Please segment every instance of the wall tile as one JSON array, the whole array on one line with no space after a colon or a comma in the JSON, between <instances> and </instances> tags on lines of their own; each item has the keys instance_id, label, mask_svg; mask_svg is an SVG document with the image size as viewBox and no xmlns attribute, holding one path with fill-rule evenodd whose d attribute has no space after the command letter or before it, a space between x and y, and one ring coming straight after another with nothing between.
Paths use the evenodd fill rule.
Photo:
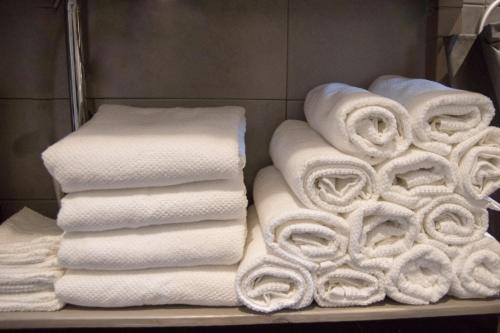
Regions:
<instances>
[{"instance_id":1,"label":"wall tile","mask_svg":"<svg viewBox=\"0 0 500 333\"><path fill-rule=\"evenodd\" d=\"M287 101L287 119L303 120L307 120L305 118L303 107L304 107L304 101Z\"/></svg>"},{"instance_id":2,"label":"wall tile","mask_svg":"<svg viewBox=\"0 0 500 333\"><path fill-rule=\"evenodd\" d=\"M286 1L244 0L201 1L189 0L159 1L111 0L88 1L88 8L89 92L91 97L210 98L278 99L285 97L286 60Z\"/></svg>"},{"instance_id":3,"label":"wall tile","mask_svg":"<svg viewBox=\"0 0 500 333\"><path fill-rule=\"evenodd\" d=\"M484 11L484 7L480 5L465 5L462 10L462 28L461 33L466 34L473 34L477 32L478 25Z\"/></svg>"},{"instance_id":4,"label":"wall tile","mask_svg":"<svg viewBox=\"0 0 500 333\"><path fill-rule=\"evenodd\" d=\"M56 200L11 200L9 201L0 201L0 223L6 220L6 219L26 206L43 215L47 216L51 218L56 218L58 210L58 206Z\"/></svg>"},{"instance_id":5,"label":"wall tile","mask_svg":"<svg viewBox=\"0 0 500 333\"><path fill-rule=\"evenodd\" d=\"M2 159L0 166L0 199L54 199L52 180L42 163L40 155L43 150L70 131L70 123L69 106L67 100L0 100L0 155Z\"/></svg>"}]
</instances>

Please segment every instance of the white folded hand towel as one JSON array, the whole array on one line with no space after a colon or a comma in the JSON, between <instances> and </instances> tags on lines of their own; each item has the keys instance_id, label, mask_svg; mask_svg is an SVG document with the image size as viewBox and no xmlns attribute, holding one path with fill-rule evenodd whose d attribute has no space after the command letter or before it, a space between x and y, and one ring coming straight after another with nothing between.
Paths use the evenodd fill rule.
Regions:
<instances>
[{"instance_id":1,"label":"white folded hand towel","mask_svg":"<svg viewBox=\"0 0 500 333\"><path fill-rule=\"evenodd\" d=\"M459 298L484 298L494 296L500 294L500 244L495 239L488 235L482 239L472 243L460 249L460 254L452 261L454 276L449 294Z\"/></svg>"},{"instance_id":2,"label":"white folded hand towel","mask_svg":"<svg viewBox=\"0 0 500 333\"><path fill-rule=\"evenodd\" d=\"M449 88L439 83L422 79L412 79L396 76L381 76L371 84L369 90L376 94L393 99L405 106L410 115L412 124L414 144L423 149L442 155L447 156L454 145L463 141L487 127L490 123L494 115L494 106L489 98L481 94Z\"/></svg>"},{"instance_id":3,"label":"white folded hand towel","mask_svg":"<svg viewBox=\"0 0 500 333\"><path fill-rule=\"evenodd\" d=\"M437 196L451 194L455 189L457 185L457 174L456 170L447 159L439 155L413 148L409 150L402 155L380 165L377 169L377 186L383 199L399 204L412 209L418 208L429 202L432 197Z\"/></svg>"},{"instance_id":4,"label":"white folded hand towel","mask_svg":"<svg viewBox=\"0 0 500 333\"><path fill-rule=\"evenodd\" d=\"M296 261L311 270L316 269L322 262L337 262L347 256L347 249L349 238L349 227L344 219L333 214L317 210L311 210L302 205L295 197L289 188L278 170L272 165L259 171L255 179L254 188L254 201L266 245L277 255L288 260Z\"/></svg>"},{"instance_id":5,"label":"white folded hand towel","mask_svg":"<svg viewBox=\"0 0 500 333\"><path fill-rule=\"evenodd\" d=\"M477 134L467 139L456 146L453 150L450 156L450 161L457 166L460 184L459 190L469 199L476 200L482 200L500 188L500 128L494 127L488 127Z\"/></svg>"},{"instance_id":6,"label":"white folded hand towel","mask_svg":"<svg viewBox=\"0 0 500 333\"><path fill-rule=\"evenodd\" d=\"M442 242L435 239L430 238L425 232L421 231L418 236L416 242L416 244L424 244L432 246L437 248L447 255L450 260L453 260L453 258L457 257L460 253L461 246L451 245Z\"/></svg>"},{"instance_id":7,"label":"white folded hand towel","mask_svg":"<svg viewBox=\"0 0 500 333\"><path fill-rule=\"evenodd\" d=\"M66 304L58 298L53 290L47 290L45 291L22 293L23 292L12 294L0 294L0 312L43 312L60 310Z\"/></svg>"},{"instance_id":8,"label":"white folded hand towel","mask_svg":"<svg viewBox=\"0 0 500 333\"><path fill-rule=\"evenodd\" d=\"M313 298L314 286L311 274L304 268L294 262L282 259L270 253L265 244L255 208L251 206L248 212L248 223L249 233L244 257L239 266L236 281L236 293L242 304L255 311L267 313L287 308L298 309L311 305Z\"/></svg>"},{"instance_id":9,"label":"white folded hand towel","mask_svg":"<svg viewBox=\"0 0 500 333\"><path fill-rule=\"evenodd\" d=\"M370 267L385 270L389 269L392 264L394 258L410 249L414 244L420 230L420 225L413 211L401 206L387 202L370 202L365 204L350 214L347 219L351 229L349 247L349 253L354 263L361 267Z\"/></svg>"},{"instance_id":10,"label":"white folded hand towel","mask_svg":"<svg viewBox=\"0 0 500 333\"><path fill-rule=\"evenodd\" d=\"M390 269L386 274L385 278L386 290L387 296L398 302L407 304L422 305L436 302L442 298L449 290L453 276L451 261L442 251L435 247L425 244L420 244L415 246L395 259Z\"/></svg>"},{"instance_id":11,"label":"white folded hand towel","mask_svg":"<svg viewBox=\"0 0 500 333\"><path fill-rule=\"evenodd\" d=\"M236 178L241 171L245 163L244 133L245 129L244 109L240 107L186 108L139 108L116 105L102 105L92 119L83 126L47 149L42 155L45 165L50 173L61 185L63 191L68 193L89 190L166 186L190 182Z\"/></svg>"},{"instance_id":12,"label":"white folded hand towel","mask_svg":"<svg viewBox=\"0 0 500 333\"><path fill-rule=\"evenodd\" d=\"M242 258L246 236L246 223L245 219L226 221L204 221L196 223L144 227L133 230L123 229L98 232L65 233L58 254L60 264L64 267L75 269L106 270L127 270L163 267L180 267L210 265L230 265L235 264Z\"/></svg>"},{"instance_id":13,"label":"white folded hand towel","mask_svg":"<svg viewBox=\"0 0 500 333\"><path fill-rule=\"evenodd\" d=\"M203 266L184 268L169 268L118 272L102 271L89 271L69 270L61 279L56 282L55 288L57 296L66 303L82 306L95 307L127 307L131 306L179 304L206 306L238 306L234 285L236 270L236 266L232 266Z\"/></svg>"},{"instance_id":14,"label":"white folded hand towel","mask_svg":"<svg viewBox=\"0 0 500 333\"><path fill-rule=\"evenodd\" d=\"M486 209L472 205L460 195L455 194L434 198L417 212L417 217L423 228L423 231L431 238L449 245L461 246L481 239L488 228L488 213Z\"/></svg>"},{"instance_id":15,"label":"white folded hand towel","mask_svg":"<svg viewBox=\"0 0 500 333\"><path fill-rule=\"evenodd\" d=\"M406 109L400 104L390 99L376 95L366 90L340 83L323 84L315 88L308 93L305 101L304 108L306 118L311 127L317 131L331 144L343 152L365 159L371 164L376 164L400 154L408 148L412 141L412 129L409 115Z\"/></svg>"},{"instance_id":16,"label":"white folded hand towel","mask_svg":"<svg viewBox=\"0 0 500 333\"><path fill-rule=\"evenodd\" d=\"M320 135L310 128L306 122L293 120L286 120L276 129L270 144L270 155L276 168L280 170L287 183L299 200L308 208L325 210L332 212L348 212L355 209L367 200L378 199L378 194L375 183L375 171L368 163L358 158L341 153L323 140Z\"/></svg>"},{"instance_id":17,"label":"white folded hand towel","mask_svg":"<svg viewBox=\"0 0 500 333\"><path fill-rule=\"evenodd\" d=\"M224 220L241 219L246 217L247 198L242 176L235 179L192 183L163 187L154 188L90 191L71 193L63 197L58 217L58 225L66 231L99 231L126 228L135 228L153 225L193 222L208 220Z\"/></svg>"}]
</instances>

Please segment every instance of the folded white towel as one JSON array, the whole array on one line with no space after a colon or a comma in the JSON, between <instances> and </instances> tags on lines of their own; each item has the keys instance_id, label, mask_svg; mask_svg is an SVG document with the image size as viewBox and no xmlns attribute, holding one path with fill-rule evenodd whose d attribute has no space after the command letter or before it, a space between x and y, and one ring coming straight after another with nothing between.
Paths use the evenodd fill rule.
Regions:
<instances>
[{"instance_id":1,"label":"folded white towel","mask_svg":"<svg viewBox=\"0 0 500 333\"><path fill-rule=\"evenodd\" d=\"M426 233L422 231L417 237L416 244L424 244L432 246L437 248L447 255L450 260L453 260L453 258L457 257L460 253L461 246L451 245L442 242L435 239L430 238Z\"/></svg>"},{"instance_id":2,"label":"folded white towel","mask_svg":"<svg viewBox=\"0 0 500 333\"><path fill-rule=\"evenodd\" d=\"M317 131L331 144L343 152L365 159L371 164L376 164L400 154L408 148L412 141L412 129L409 114L402 105L390 99L376 95L365 90L340 83L323 84L315 88L308 93L305 101L304 108L306 118L311 127Z\"/></svg>"},{"instance_id":3,"label":"folded white towel","mask_svg":"<svg viewBox=\"0 0 500 333\"><path fill-rule=\"evenodd\" d=\"M456 170L446 158L433 153L412 148L399 157L381 164L377 169L377 186L383 199L399 204L412 209L418 208L429 202L431 197L453 193L457 185L457 175Z\"/></svg>"},{"instance_id":4,"label":"folded white towel","mask_svg":"<svg viewBox=\"0 0 500 333\"><path fill-rule=\"evenodd\" d=\"M384 276L382 272L374 270L363 269L351 264L347 263L339 266L333 265L329 267L325 266L315 273L315 292L314 297L319 306L325 307L364 306L381 301L385 298Z\"/></svg>"},{"instance_id":5,"label":"folded white towel","mask_svg":"<svg viewBox=\"0 0 500 333\"><path fill-rule=\"evenodd\" d=\"M18 311L29 312L56 311L61 309L65 305L63 301L58 298L53 290L26 293L6 294L0 294L0 312L11 312Z\"/></svg>"},{"instance_id":6,"label":"folded white towel","mask_svg":"<svg viewBox=\"0 0 500 333\"><path fill-rule=\"evenodd\" d=\"M461 246L472 242L481 239L488 228L488 213L486 209L477 207L471 204L461 196L456 194L445 196L437 197L420 209L417 213L417 217L423 228L423 231L431 238L449 245L454 245Z\"/></svg>"},{"instance_id":7,"label":"folded white towel","mask_svg":"<svg viewBox=\"0 0 500 333\"><path fill-rule=\"evenodd\" d=\"M276 129L270 144L270 154L276 168L280 170L284 178L297 197L306 207L334 212L348 212L355 209L367 200L378 198L375 182L375 171L368 163L358 158L341 153L327 143L305 122L293 120L286 120Z\"/></svg>"},{"instance_id":8,"label":"folded white towel","mask_svg":"<svg viewBox=\"0 0 500 333\"><path fill-rule=\"evenodd\" d=\"M287 308L298 309L308 306L312 303L314 287L312 276L307 270L299 265L272 255L266 247L255 209L252 205L248 212L248 223L249 233L244 257L239 266L236 281L236 293L242 304L255 311L267 313Z\"/></svg>"},{"instance_id":9,"label":"folded white towel","mask_svg":"<svg viewBox=\"0 0 500 333\"><path fill-rule=\"evenodd\" d=\"M187 268L169 268L145 270L116 272L104 271L89 271L69 270L61 279L56 282L55 288L57 296L66 303L83 306L96 307L123 307L149 305L181 304L205 306L238 306L234 285L236 270L236 266L199 266Z\"/></svg>"},{"instance_id":10,"label":"folded white towel","mask_svg":"<svg viewBox=\"0 0 500 333\"><path fill-rule=\"evenodd\" d=\"M224 220L241 219L246 217L247 198L242 176L232 180L226 180L192 183L156 188L91 191L71 193L63 197L61 208L58 215L58 225L66 231L98 231L125 228L134 228L152 225L192 222L207 220Z\"/></svg>"},{"instance_id":11,"label":"folded white towel","mask_svg":"<svg viewBox=\"0 0 500 333\"><path fill-rule=\"evenodd\" d=\"M197 223L164 225L139 228L132 231L127 229L97 232L65 233L61 245L58 255L60 263L63 267L75 269L108 270L124 270L143 269L161 267L181 267L207 265L230 265L235 264L242 258L246 236L246 223L245 219L226 221L204 221Z\"/></svg>"},{"instance_id":12,"label":"folded white towel","mask_svg":"<svg viewBox=\"0 0 500 333\"><path fill-rule=\"evenodd\" d=\"M453 150L450 156L450 161L457 166L460 184L459 190L470 200L482 200L500 188L500 128L492 127L488 127L480 132L457 145Z\"/></svg>"},{"instance_id":13,"label":"folded white towel","mask_svg":"<svg viewBox=\"0 0 500 333\"><path fill-rule=\"evenodd\" d=\"M79 129L47 149L42 155L45 165L50 173L60 184L64 192L73 192L89 190L164 186L199 181L236 178L241 171L245 162L244 132L245 128L244 109L240 107L188 108L138 108L115 105L102 105L92 119Z\"/></svg>"},{"instance_id":14,"label":"folded white towel","mask_svg":"<svg viewBox=\"0 0 500 333\"><path fill-rule=\"evenodd\" d=\"M386 274L385 280L387 296L398 302L407 304L420 305L432 303L436 302L444 296L449 290L453 276L452 266L449 258L442 251L435 247L424 244L420 244L415 246L405 253L395 259L390 269Z\"/></svg>"},{"instance_id":15,"label":"folded white towel","mask_svg":"<svg viewBox=\"0 0 500 333\"><path fill-rule=\"evenodd\" d=\"M347 249L349 237L349 227L344 219L333 214L317 210L308 209L299 202L289 188L278 170L272 165L259 171L255 179L254 188L254 201L266 245L277 255L288 260L296 261L311 270L316 269L322 262L336 262L347 256Z\"/></svg>"},{"instance_id":16,"label":"folded white towel","mask_svg":"<svg viewBox=\"0 0 500 333\"><path fill-rule=\"evenodd\" d=\"M420 225L413 211L401 206L387 202L370 202L365 204L350 214L347 219L351 229L349 247L349 253L354 263L361 267L370 267L385 270L389 269L392 264L394 258L410 249L413 245L417 237L420 230Z\"/></svg>"},{"instance_id":17,"label":"folded white towel","mask_svg":"<svg viewBox=\"0 0 500 333\"><path fill-rule=\"evenodd\" d=\"M494 296L500 294L500 245L495 239L490 236L486 236L482 239L472 243L460 249L460 254L452 261L454 276L450 291L451 295L461 298L484 298Z\"/></svg>"},{"instance_id":18,"label":"folded white towel","mask_svg":"<svg viewBox=\"0 0 500 333\"><path fill-rule=\"evenodd\" d=\"M396 76L382 76L373 82L369 89L373 93L393 99L406 107L410 115L412 123L414 144L423 149L445 156L450 153L453 145L462 142L489 125L494 115L494 108L490 99L480 94L450 88L436 82L420 79L412 79Z\"/></svg>"}]
</instances>

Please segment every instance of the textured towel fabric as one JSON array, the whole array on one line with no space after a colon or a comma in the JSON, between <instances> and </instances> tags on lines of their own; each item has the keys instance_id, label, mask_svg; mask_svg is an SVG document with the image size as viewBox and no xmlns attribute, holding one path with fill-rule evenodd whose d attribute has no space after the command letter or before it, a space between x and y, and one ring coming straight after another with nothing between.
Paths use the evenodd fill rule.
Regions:
<instances>
[{"instance_id":1,"label":"textured towel fabric","mask_svg":"<svg viewBox=\"0 0 500 333\"><path fill-rule=\"evenodd\" d=\"M351 229L349 247L349 253L354 263L361 267L368 267L386 270L390 268L394 258L410 249L416 240L420 230L420 225L413 211L401 206L387 202L370 202L367 203L350 214L347 219Z\"/></svg>"},{"instance_id":2,"label":"textured towel fabric","mask_svg":"<svg viewBox=\"0 0 500 333\"><path fill-rule=\"evenodd\" d=\"M321 263L330 262L337 262L347 256L347 249L349 237L349 227L344 219L333 214L321 211L308 209L301 204L295 197L289 188L278 170L272 165L259 171L255 179L254 187L254 201L266 245L277 255L288 260L296 261L311 270L316 269Z\"/></svg>"},{"instance_id":3,"label":"textured towel fabric","mask_svg":"<svg viewBox=\"0 0 500 333\"><path fill-rule=\"evenodd\" d=\"M230 265L235 264L242 258L246 235L246 219L227 221L204 221L197 223L145 227L132 230L125 229L97 232L65 233L61 245L58 255L60 263L63 267L75 269L104 270L129 270L166 267L180 267L210 265Z\"/></svg>"},{"instance_id":4,"label":"textured towel fabric","mask_svg":"<svg viewBox=\"0 0 500 333\"><path fill-rule=\"evenodd\" d=\"M270 144L270 155L276 168L280 170L287 183L299 200L308 208L324 210L332 212L348 212L355 209L367 200L378 198L375 182L375 171L368 163L358 158L341 153L327 143L312 129L305 122L293 120L286 120L276 129Z\"/></svg>"},{"instance_id":5,"label":"textured towel fabric","mask_svg":"<svg viewBox=\"0 0 500 333\"><path fill-rule=\"evenodd\" d=\"M4 294L0 294L0 312L37 312L56 311L61 309L65 305L63 301L58 298L53 290L29 293Z\"/></svg>"},{"instance_id":6,"label":"textured towel fabric","mask_svg":"<svg viewBox=\"0 0 500 333\"><path fill-rule=\"evenodd\" d=\"M423 231L431 238L449 245L461 246L481 239L488 228L488 213L486 209L480 208L472 205L460 195L454 194L446 196L433 198L432 201L420 209L417 213L417 217L423 228Z\"/></svg>"},{"instance_id":7,"label":"textured towel fabric","mask_svg":"<svg viewBox=\"0 0 500 333\"><path fill-rule=\"evenodd\" d=\"M420 305L428 304L436 302L444 296L449 291L453 276L452 266L449 258L440 249L424 244L420 244L415 246L395 259L390 269L386 274L385 278L386 290L387 296L398 302L407 304Z\"/></svg>"},{"instance_id":8,"label":"textured towel fabric","mask_svg":"<svg viewBox=\"0 0 500 333\"><path fill-rule=\"evenodd\" d=\"M312 304L314 288L313 279L310 273L303 267L288 260L284 260L269 253L264 241L255 208L251 206L248 212L248 223L249 233L244 257L239 266L236 281L236 293L242 304L255 311L268 313L288 308L299 309Z\"/></svg>"},{"instance_id":9,"label":"textured towel fabric","mask_svg":"<svg viewBox=\"0 0 500 333\"><path fill-rule=\"evenodd\" d=\"M457 166L460 184L459 190L470 200L482 200L497 190L500 186L500 128L493 127L489 127L474 136L469 138L456 146L453 150L450 156L450 161Z\"/></svg>"},{"instance_id":10,"label":"textured towel fabric","mask_svg":"<svg viewBox=\"0 0 500 333\"><path fill-rule=\"evenodd\" d=\"M206 306L235 306L239 305L236 297L234 285L237 266L204 266L185 268L169 268L145 270L116 272L104 271L89 271L69 270L61 279L56 282L55 289L59 298L67 303L76 305L94 307L125 307L132 306L178 304Z\"/></svg>"},{"instance_id":11,"label":"textured towel fabric","mask_svg":"<svg viewBox=\"0 0 500 333\"><path fill-rule=\"evenodd\" d=\"M325 307L364 306L381 301L385 298L384 276L382 272L377 270L373 270L363 269L351 264L346 263L340 266L332 265L330 267L324 266L315 273L315 292L314 297L319 306Z\"/></svg>"},{"instance_id":12,"label":"textured towel fabric","mask_svg":"<svg viewBox=\"0 0 500 333\"><path fill-rule=\"evenodd\" d=\"M452 260L460 254L461 246L451 245L442 242L435 239L430 238L425 232L421 232L418 236L416 242L416 244L424 244L429 245L433 247L435 247L440 250L447 255L450 260Z\"/></svg>"},{"instance_id":13,"label":"textured towel fabric","mask_svg":"<svg viewBox=\"0 0 500 333\"><path fill-rule=\"evenodd\" d=\"M200 181L236 178L243 168L245 161L244 132L245 128L244 109L240 107L188 108L138 108L115 105L102 105L92 119L79 129L47 149L42 155L45 165L50 173L61 185L63 191L68 193L88 190L153 187L172 185Z\"/></svg>"},{"instance_id":14,"label":"textured towel fabric","mask_svg":"<svg viewBox=\"0 0 500 333\"><path fill-rule=\"evenodd\" d=\"M208 220L229 220L245 218L247 202L246 193L242 176L233 180L227 180L191 183L158 188L94 191L71 193L63 197L61 209L58 215L58 225L66 231L98 231L125 228L134 228L154 225L193 222Z\"/></svg>"},{"instance_id":15,"label":"textured towel fabric","mask_svg":"<svg viewBox=\"0 0 500 333\"><path fill-rule=\"evenodd\" d=\"M484 238L478 241L461 248L460 253L452 262L454 275L450 291L451 295L461 298L484 298L494 296L500 294L500 245L495 239L486 235Z\"/></svg>"},{"instance_id":16,"label":"textured towel fabric","mask_svg":"<svg viewBox=\"0 0 500 333\"><path fill-rule=\"evenodd\" d=\"M382 76L373 82L369 89L373 93L393 99L406 107L410 115L412 124L414 144L423 149L445 156L451 152L453 145L461 142L485 128L489 125L494 115L494 108L490 99L480 94L449 88L439 83L421 79L412 79L396 76Z\"/></svg>"},{"instance_id":17,"label":"textured towel fabric","mask_svg":"<svg viewBox=\"0 0 500 333\"><path fill-rule=\"evenodd\" d=\"M305 101L304 108L306 118L311 127L320 133L326 141L345 153L365 159L371 164L376 164L400 154L408 148L412 141L412 129L409 114L402 105L390 99L379 96L362 89L339 83L323 84L315 88L308 93Z\"/></svg>"},{"instance_id":18,"label":"textured towel fabric","mask_svg":"<svg viewBox=\"0 0 500 333\"><path fill-rule=\"evenodd\" d=\"M377 169L377 186L383 199L399 204L412 209L418 208L429 202L431 197L450 194L454 191L457 185L457 175L456 170L447 159L434 153L428 152L413 148L396 158L382 164Z\"/></svg>"}]
</instances>

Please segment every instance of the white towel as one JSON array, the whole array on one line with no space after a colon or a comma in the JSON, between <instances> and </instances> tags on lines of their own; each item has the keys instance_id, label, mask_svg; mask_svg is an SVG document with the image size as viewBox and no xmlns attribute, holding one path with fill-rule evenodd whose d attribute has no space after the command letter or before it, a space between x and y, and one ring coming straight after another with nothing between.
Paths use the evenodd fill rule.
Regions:
<instances>
[{"instance_id":1,"label":"white towel","mask_svg":"<svg viewBox=\"0 0 500 333\"><path fill-rule=\"evenodd\" d=\"M460 249L460 254L452 261L454 276L450 291L450 294L459 298L484 298L494 296L500 294L500 245L495 239L490 236L489 235Z\"/></svg>"},{"instance_id":2,"label":"white towel","mask_svg":"<svg viewBox=\"0 0 500 333\"><path fill-rule=\"evenodd\" d=\"M56 311L61 309L65 305L63 301L58 298L53 290L48 290L39 292L27 293L5 294L0 294L0 312L37 312Z\"/></svg>"},{"instance_id":3,"label":"white towel","mask_svg":"<svg viewBox=\"0 0 500 333\"><path fill-rule=\"evenodd\" d=\"M390 99L376 95L365 90L340 83L332 83L319 86L311 90L307 95L304 106L305 116L311 127L317 131L331 144L343 152L352 155L365 159L371 164L376 164L400 154L408 148L412 141L412 129L409 114L402 105Z\"/></svg>"},{"instance_id":4,"label":"white towel","mask_svg":"<svg viewBox=\"0 0 500 333\"><path fill-rule=\"evenodd\" d=\"M164 186L199 181L236 178L241 171L245 162L244 132L245 128L244 109L240 107L189 108L138 108L115 105L102 105L92 119L79 129L47 149L42 155L45 165L50 173L60 184L65 193L89 190Z\"/></svg>"},{"instance_id":5,"label":"white towel","mask_svg":"<svg viewBox=\"0 0 500 333\"><path fill-rule=\"evenodd\" d=\"M480 132L457 145L453 150L450 156L450 161L457 166L460 183L460 191L470 200L482 200L500 188L500 128L492 127L488 127Z\"/></svg>"},{"instance_id":6,"label":"white towel","mask_svg":"<svg viewBox=\"0 0 500 333\"><path fill-rule=\"evenodd\" d=\"M308 208L324 210L332 212L349 212L361 205L367 200L378 198L375 182L375 171L368 163L358 158L341 153L327 143L305 122L293 120L286 120L276 129L270 144L270 155L276 168L280 170L289 186L301 202Z\"/></svg>"},{"instance_id":7,"label":"white towel","mask_svg":"<svg viewBox=\"0 0 500 333\"><path fill-rule=\"evenodd\" d=\"M69 270L55 285L56 294L62 300L70 304L93 307L123 307L149 305L183 304L188 305L211 306L238 306L234 285L236 270L236 266L201 266L187 268L169 268L145 270L116 272L104 271L89 271Z\"/></svg>"},{"instance_id":8,"label":"white towel","mask_svg":"<svg viewBox=\"0 0 500 333\"><path fill-rule=\"evenodd\" d=\"M244 257L239 266L236 281L236 293L242 304L255 311L267 313L287 308L298 309L308 306L312 303L314 287L311 274L304 268L299 265L272 255L266 247L255 209L252 205L248 212L248 223L249 233Z\"/></svg>"},{"instance_id":9,"label":"white towel","mask_svg":"<svg viewBox=\"0 0 500 333\"><path fill-rule=\"evenodd\" d=\"M58 254L60 264L64 267L75 269L106 270L128 270L164 267L180 267L210 265L230 265L235 264L242 258L246 236L246 223L245 219L226 221L204 221L197 223L164 225L139 228L132 231L128 229L123 229L99 232L65 233Z\"/></svg>"},{"instance_id":10,"label":"white towel","mask_svg":"<svg viewBox=\"0 0 500 333\"><path fill-rule=\"evenodd\" d=\"M420 230L420 225L413 211L401 206L387 202L370 202L357 209L348 216L347 220L351 228L349 247L349 253L354 263L361 267L370 267L383 270L387 270L392 264L394 258L410 249L414 244Z\"/></svg>"},{"instance_id":11,"label":"white towel","mask_svg":"<svg viewBox=\"0 0 500 333\"><path fill-rule=\"evenodd\" d=\"M377 186L383 199L399 204L412 209L418 208L429 202L432 197L437 196L451 194L455 189L457 185L457 175L456 170L446 158L436 154L412 148L400 156L382 164L377 169Z\"/></svg>"},{"instance_id":12,"label":"white towel","mask_svg":"<svg viewBox=\"0 0 500 333\"><path fill-rule=\"evenodd\" d=\"M436 302L442 298L449 290L453 276L452 268L450 260L442 251L435 247L424 244L419 244L395 259L390 269L386 274L385 284L387 296L398 302L407 304L420 305L428 304Z\"/></svg>"},{"instance_id":13,"label":"white towel","mask_svg":"<svg viewBox=\"0 0 500 333\"><path fill-rule=\"evenodd\" d=\"M364 306L381 301L385 298L384 276L382 272L374 270L363 269L351 264L346 263L339 266L333 265L329 267L325 266L315 273L315 293L314 297L319 306L325 307Z\"/></svg>"},{"instance_id":14,"label":"white towel","mask_svg":"<svg viewBox=\"0 0 500 333\"><path fill-rule=\"evenodd\" d=\"M423 231L431 238L449 245L461 246L481 239L488 228L488 213L486 209L472 205L459 195L453 194L451 195L433 198L432 201L420 209L417 213L417 217L423 228Z\"/></svg>"},{"instance_id":15,"label":"white towel","mask_svg":"<svg viewBox=\"0 0 500 333\"><path fill-rule=\"evenodd\" d=\"M278 170L272 165L259 171L255 179L254 188L254 201L266 245L277 255L288 260L296 261L311 270L316 269L322 262L337 262L347 256L347 249L349 237L349 226L343 218L323 211L307 209L294 196Z\"/></svg>"},{"instance_id":16,"label":"white towel","mask_svg":"<svg viewBox=\"0 0 500 333\"><path fill-rule=\"evenodd\" d=\"M58 225L66 231L98 231L125 228L134 228L154 225L193 222L208 220L224 220L241 219L246 217L247 198L242 176L232 180L227 180L204 182L199 182L156 188L91 191L71 193L62 198L62 205L58 215Z\"/></svg>"},{"instance_id":17,"label":"white towel","mask_svg":"<svg viewBox=\"0 0 500 333\"><path fill-rule=\"evenodd\" d=\"M424 244L432 246L437 248L447 255L450 260L452 260L460 254L460 252L461 246L451 245L442 242L435 239L430 238L426 233L422 231L418 236L416 242L416 244Z\"/></svg>"},{"instance_id":18,"label":"white towel","mask_svg":"<svg viewBox=\"0 0 500 333\"><path fill-rule=\"evenodd\" d=\"M494 115L494 108L490 99L480 94L450 88L436 82L420 79L412 79L396 76L382 76L373 82L369 89L373 93L393 99L406 107L410 115L412 123L414 144L423 149L442 155L447 156L454 145L463 141L487 127L490 123Z\"/></svg>"}]
</instances>

